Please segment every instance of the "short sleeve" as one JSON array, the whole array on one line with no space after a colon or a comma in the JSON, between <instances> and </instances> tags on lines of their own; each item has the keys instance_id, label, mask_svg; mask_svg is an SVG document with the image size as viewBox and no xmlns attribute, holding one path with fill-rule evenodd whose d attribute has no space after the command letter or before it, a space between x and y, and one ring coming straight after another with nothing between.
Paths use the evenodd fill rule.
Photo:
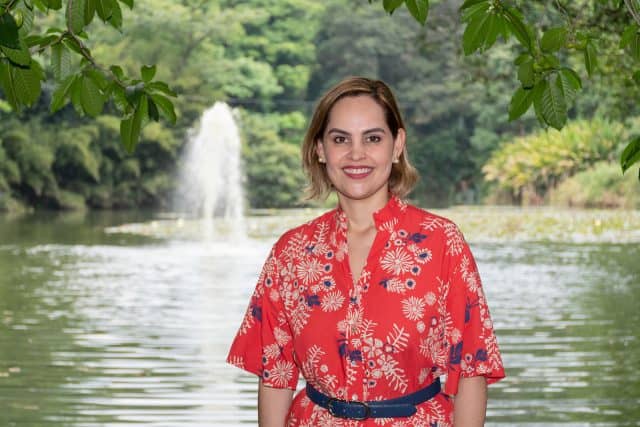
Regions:
<instances>
[{"instance_id":1,"label":"short sleeve","mask_svg":"<svg viewBox=\"0 0 640 427\"><path fill-rule=\"evenodd\" d=\"M444 392L449 395L457 395L459 379L463 377L484 376L489 385L505 377L503 365L481 281L473 255L461 232L455 226L455 236L452 232L448 237L445 249L443 271L449 284L447 299L447 308L448 326L446 330L446 336L448 352L447 359L447 378Z\"/></svg>"},{"instance_id":2,"label":"short sleeve","mask_svg":"<svg viewBox=\"0 0 640 427\"><path fill-rule=\"evenodd\" d=\"M276 388L287 388L295 390L298 382L299 371L295 363L291 330L288 324L279 288L278 262L274 247L264 265L254 292L239 329L232 344L227 358L227 362L238 367L261 377L264 385Z\"/></svg>"}]
</instances>

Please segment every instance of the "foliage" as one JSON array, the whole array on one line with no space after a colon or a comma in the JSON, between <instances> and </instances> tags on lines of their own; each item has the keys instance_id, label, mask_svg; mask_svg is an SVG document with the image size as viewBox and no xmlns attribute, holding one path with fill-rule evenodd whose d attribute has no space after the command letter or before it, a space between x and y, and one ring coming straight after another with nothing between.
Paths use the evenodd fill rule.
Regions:
<instances>
[{"instance_id":1,"label":"foliage","mask_svg":"<svg viewBox=\"0 0 640 427\"><path fill-rule=\"evenodd\" d=\"M289 132L293 129L297 129L299 125L299 118L297 113L284 116L265 116L246 113L242 115L241 126L243 137L248 142L244 147L245 170L247 178L246 189L250 205L257 208L279 208L296 206L302 203L301 197L305 183L300 162L300 150L297 143L300 139L294 133L288 144L282 137Z\"/></svg>"},{"instance_id":2,"label":"foliage","mask_svg":"<svg viewBox=\"0 0 640 427\"><path fill-rule=\"evenodd\" d=\"M143 130L139 148L135 154L129 154L117 141L119 129L119 118L112 116L101 116L92 123L70 125L33 121L22 123L10 121L0 127L0 191L6 192L8 197L24 201L31 206L60 209L115 208L142 206L167 206L168 196L172 189L171 170L177 160L176 156L180 141L175 139L172 133L158 128L159 124L151 124ZM156 178L159 173L163 179Z\"/></svg>"},{"instance_id":3,"label":"foliage","mask_svg":"<svg viewBox=\"0 0 640 427\"><path fill-rule=\"evenodd\" d=\"M617 48L634 61L636 68L640 59L640 0L601 0L594 2L580 0L565 4L557 0L552 6L559 12L561 21L549 23L531 20L535 7L529 2L519 7L514 1L498 0L466 0L460 7L461 17L466 26L462 38L462 46L466 56L478 51L484 52L491 48L499 38L506 42L513 38L519 44L520 53L514 61L520 85L512 96L509 108L509 119L514 120L520 117L532 107L541 124L561 130L568 121L568 113L578 92L582 89L582 79L568 58L576 52L582 56L585 70L590 78L602 70L600 64L612 47L606 35L617 33L618 37ZM383 0L383 8L391 14L404 3L416 20L424 25L429 11L429 0ZM640 161L640 141L639 137L630 142L621 155L621 164L623 173L633 164ZM594 29L594 18L598 18L613 15L620 20L613 27ZM634 70L626 76L640 86L640 71ZM592 13L584 20L586 8L592 8ZM620 73L619 67L608 72ZM524 10L529 12L529 21L525 17Z\"/></svg>"},{"instance_id":4,"label":"foliage","mask_svg":"<svg viewBox=\"0 0 640 427\"><path fill-rule=\"evenodd\" d=\"M600 208L617 208L640 209L640 189L632 175L620 176L618 165L612 162L603 161L594 164L591 168L580 172L560 183L557 188L550 190L549 200L552 204L573 207Z\"/></svg>"},{"instance_id":5,"label":"foliage","mask_svg":"<svg viewBox=\"0 0 640 427\"><path fill-rule=\"evenodd\" d=\"M34 105L39 98L42 90L41 82L46 78L41 62L47 54L56 87L51 97L50 110L55 113L70 101L80 114L95 117L102 113L108 100L112 100L121 117L120 136L124 147L131 153L137 143L141 130L147 120L158 121L161 115L175 124L176 116L171 98L177 96L164 81L154 80L157 67L144 65L139 68L139 78L128 77L119 65L103 66L97 62L87 44L88 34L85 30L96 18L118 30L122 30L123 18L122 6L133 7L133 0L67 0L65 4L60 0L0 0L0 82L6 102L15 110ZM50 13L64 21L63 28L56 26L41 29L37 19L45 20Z\"/></svg>"},{"instance_id":6,"label":"foliage","mask_svg":"<svg viewBox=\"0 0 640 427\"><path fill-rule=\"evenodd\" d=\"M487 180L496 182L499 189L508 191L516 200L525 203L542 201L548 191L565 179L601 160L609 160L618 148L621 140L625 135L624 129L620 124L598 119L587 121L578 121L570 123L561 131L552 130L539 132L525 137L519 137L507 142L497 149L483 168Z\"/></svg>"}]
</instances>

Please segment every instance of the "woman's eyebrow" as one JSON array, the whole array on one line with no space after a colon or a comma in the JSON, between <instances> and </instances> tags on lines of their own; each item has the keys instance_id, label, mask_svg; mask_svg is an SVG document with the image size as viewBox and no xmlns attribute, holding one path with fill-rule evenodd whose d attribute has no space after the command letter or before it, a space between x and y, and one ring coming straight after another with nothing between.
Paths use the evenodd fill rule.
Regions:
<instances>
[{"instance_id":1,"label":"woman's eyebrow","mask_svg":"<svg viewBox=\"0 0 640 427\"><path fill-rule=\"evenodd\" d=\"M374 128L366 130L362 133L375 133L373 132L385 133L385 129L381 128Z\"/></svg>"},{"instance_id":2,"label":"woman's eyebrow","mask_svg":"<svg viewBox=\"0 0 640 427\"><path fill-rule=\"evenodd\" d=\"M327 131L327 134L336 133L347 135L350 135L350 133L346 131L336 128L332 128Z\"/></svg>"},{"instance_id":3,"label":"woman's eyebrow","mask_svg":"<svg viewBox=\"0 0 640 427\"><path fill-rule=\"evenodd\" d=\"M344 130L336 128L332 128L327 131L327 134L336 133L347 135L352 135L348 132ZM379 132L380 133L385 133L385 129L381 128L372 128L363 131L364 134Z\"/></svg>"}]
</instances>

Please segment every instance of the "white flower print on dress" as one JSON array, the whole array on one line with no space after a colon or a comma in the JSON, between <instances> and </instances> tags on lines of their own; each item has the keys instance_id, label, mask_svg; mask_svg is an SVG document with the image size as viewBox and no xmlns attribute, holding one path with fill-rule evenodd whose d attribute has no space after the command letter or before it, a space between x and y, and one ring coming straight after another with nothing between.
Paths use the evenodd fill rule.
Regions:
<instances>
[{"instance_id":1,"label":"white flower print on dress","mask_svg":"<svg viewBox=\"0 0 640 427\"><path fill-rule=\"evenodd\" d=\"M271 371L264 371L269 373L269 377L272 382L278 386L283 387L287 385L293 376L294 364L291 362L281 360L277 360L274 367Z\"/></svg>"},{"instance_id":2,"label":"white flower print on dress","mask_svg":"<svg viewBox=\"0 0 640 427\"><path fill-rule=\"evenodd\" d=\"M381 265L384 270L389 273L397 275L405 272L409 272L413 264L412 258L407 251L402 248L395 248L395 249L386 253L384 257L381 261Z\"/></svg>"},{"instance_id":3,"label":"white flower print on dress","mask_svg":"<svg viewBox=\"0 0 640 427\"><path fill-rule=\"evenodd\" d=\"M328 293L323 296L321 302L322 310L326 312L331 311L336 311L340 309L344 302L345 298L340 292L336 290Z\"/></svg>"},{"instance_id":4,"label":"white flower print on dress","mask_svg":"<svg viewBox=\"0 0 640 427\"><path fill-rule=\"evenodd\" d=\"M426 306L424 299L413 296L410 297L402 301L403 311L404 316L409 320L416 321L422 318L424 314L425 304Z\"/></svg>"}]
</instances>

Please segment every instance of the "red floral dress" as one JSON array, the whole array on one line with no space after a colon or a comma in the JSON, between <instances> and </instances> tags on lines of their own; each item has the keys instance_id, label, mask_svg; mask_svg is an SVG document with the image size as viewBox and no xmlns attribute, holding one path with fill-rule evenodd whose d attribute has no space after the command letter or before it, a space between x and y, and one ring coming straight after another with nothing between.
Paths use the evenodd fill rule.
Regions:
<instances>
[{"instance_id":1,"label":"red floral dress","mask_svg":"<svg viewBox=\"0 0 640 427\"><path fill-rule=\"evenodd\" d=\"M434 398L419 405L417 413L411 417L359 421L336 418L309 400L303 388L295 397L288 416L288 426L413 426L446 427L452 425L453 402L447 395L456 395L459 378L483 375L490 384L504 377L504 371L489 312L474 259L459 229L449 220L407 204L392 195L386 206L374 214L377 233L359 280L354 287L350 271L346 241L347 221L345 213L338 208L284 234L274 246L264 266L248 308L227 359L229 363L262 377L264 384L271 387L296 389L300 371L306 380L325 394L342 399L363 401L395 398L422 389L438 377L446 375L444 390Z\"/></svg>"}]
</instances>

